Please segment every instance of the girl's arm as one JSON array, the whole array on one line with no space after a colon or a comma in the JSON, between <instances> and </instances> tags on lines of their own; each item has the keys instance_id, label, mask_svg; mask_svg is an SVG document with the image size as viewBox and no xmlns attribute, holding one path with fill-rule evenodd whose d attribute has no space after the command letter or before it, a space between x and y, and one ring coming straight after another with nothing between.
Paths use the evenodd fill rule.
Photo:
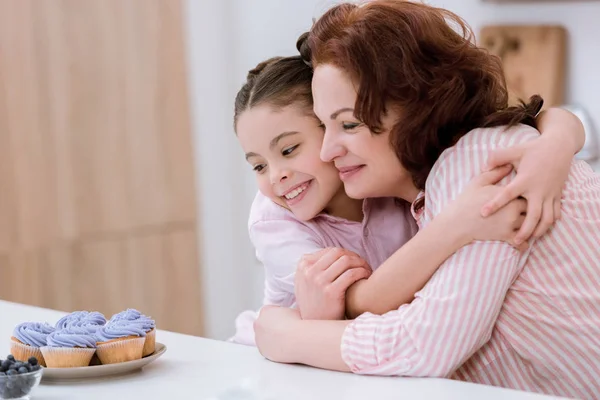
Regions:
<instances>
[{"instance_id":1,"label":"girl's arm","mask_svg":"<svg viewBox=\"0 0 600 400\"><path fill-rule=\"evenodd\" d=\"M517 176L504 190L482 208L482 215L486 216L492 214L513 199L522 197L528 200L527 217L515 239L517 243L524 242L532 236L537 238L544 234L560 216L560 209L562 190L569 174L570 167L573 156L581 150L585 141L585 131L582 123L575 115L568 111L558 108L552 108L540 113L536 121L541 136L536 140L496 151L490 154L485 168L493 168L501 165L510 164L517 170Z\"/></svg>"},{"instance_id":2,"label":"girl's arm","mask_svg":"<svg viewBox=\"0 0 600 400\"><path fill-rule=\"evenodd\" d=\"M315 233L298 221L283 218L262 220L251 224L249 230L251 241L255 248L257 257L264 267L265 271L265 283L263 305L274 305L284 307L291 307L295 304L294 287L294 279L297 263L304 254L314 252L324 248L317 240ZM235 320L236 329L235 335L228 340L231 342L247 345L255 345L253 325L257 317L258 313L252 310L243 311Z\"/></svg>"},{"instance_id":3,"label":"girl's arm","mask_svg":"<svg viewBox=\"0 0 600 400\"><path fill-rule=\"evenodd\" d=\"M585 143L585 131L581 120L575 115L569 111L561 108L554 107L543 111L539 114L536 120L538 131L544 136L551 137L555 140L565 144L567 154L573 155L579 152L583 147Z\"/></svg>"}]
</instances>

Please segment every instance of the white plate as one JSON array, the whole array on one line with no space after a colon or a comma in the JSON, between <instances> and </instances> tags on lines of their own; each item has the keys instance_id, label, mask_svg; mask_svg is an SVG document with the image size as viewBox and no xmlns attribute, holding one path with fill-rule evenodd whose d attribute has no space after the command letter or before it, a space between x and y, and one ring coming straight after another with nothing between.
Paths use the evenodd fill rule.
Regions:
<instances>
[{"instance_id":1,"label":"white plate","mask_svg":"<svg viewBox=\"0 0 600 400\"><path fill-rule=\"evenodd\" d=\"M141 359L121 363L70 368L45 368L42 377L42 382L47 381L72 380L79 380L125 374L139 370L159 357L166 352L166 345L156 342L155 348L155 352Z\"/></svg>"}]
</instances>

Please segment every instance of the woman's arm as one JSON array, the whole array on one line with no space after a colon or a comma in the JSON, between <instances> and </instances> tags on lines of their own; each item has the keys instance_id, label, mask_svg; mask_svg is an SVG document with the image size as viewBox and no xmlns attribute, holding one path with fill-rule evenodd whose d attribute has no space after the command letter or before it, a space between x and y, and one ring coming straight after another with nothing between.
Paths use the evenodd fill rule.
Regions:
<instances>
[{"instance_id":1,"label":"woman's arm","mask_svg":"<svg viewBox=\"0 0 600 400\"><path fill-rule=\"evenodd\" d=\"M539 114L537 121L542 136L538 139L491 153L487 162L488 168L512 164L518 171L516 178L502 189L483 206L483 215L488 218L507 204L520 196L528 200L527 217L520 231L511 238L516 246L522 246L532 234L538 238L560 217L560 197L563 185L567 178L573 154L581 149L585 140L585 133L581 121L569 111L558 108L552 108ZM460 232L457 228L469 228L465 221L473 219L469 216L456 218L457 214L441 213L426 229L421 231L388 259L369 279L359 281L348 290L346 298L347 315L353 318L365 312L382 314L412 301L415 292L421 289L447 257L474 239L489 240L497 238L488 236L476 236L465 242L465 231ZM496 221L489 220L492 227Z\"/></svg>"},{"instance_id":2,"label":"woman's arm","mask_svg":"<svg viewBox=\"0 0 600 400\"><path fill-rule=\"evenodd\" d=\"M488 341L508 290L523 267L525 254L521 254L508 244L499 242L478 242L466 246L448 259L412 303L382 315L365 314L353 321L301 321L293 310L270 308L263 311L256 323L257 343L262 354L274 361L307 364L322 368L376 375L447 377L484 344ZM444 165L437 166L435 184L429 188L422 223L426 225L452 201L451 186L462 190L481 165L464 164L464 159L483 160L487 151L479 145L470 148L462 147L444 159ZM447 177L442 172L444 168L464 171L453 178ZM525 132L516 132L517 139L527 140L533 137Z\"/></svg>"},{"instance_id":3,"label":"woman's arm","mask_svg":"<svg viewBox=\"0 0 600 400\"><path fill-rule=\"evenodd\" d=\"M367 279L360 280L349 288L346 294L346 315L352 319L365 312L380 314L398 308L403 304L410 303L418 291L425 285L446 259L462 247L475 240L500 240L510 242L523 219L521 214L526 208L526 203L521 200L515 201L487 219L482 218L478 209L501 188L492 186L511 172L511 167L504 167L480 175L474 178L466 190L425 228L421 230L409 241L391 256Z\"/></svg>"}]
</instances>

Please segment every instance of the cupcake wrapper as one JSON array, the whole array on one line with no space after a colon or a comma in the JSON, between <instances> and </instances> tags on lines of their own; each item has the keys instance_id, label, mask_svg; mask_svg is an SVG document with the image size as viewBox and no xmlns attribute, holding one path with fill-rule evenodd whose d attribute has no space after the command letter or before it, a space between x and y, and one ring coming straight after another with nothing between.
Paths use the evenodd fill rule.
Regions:
<instances>
[{"instance_id":1,"label":"cupcake wrapper","mask_svg":"<svg viewBox=\"0 0 600 400\"><path fill-rule=\"evenodd\" d=\"M97 349L93 348L71 348L53 347L45 346L40 349L46 362L48 368L68 368L88 366L92 357Z\"/></svg>"},{"instance_id":2,"label":"cupcake wrapper","mask_svg":"<svg viewBox=\"0 0 600 400\"><path fill-rule=\"evenodd\" d=\"M40 365L45 367L46 365L45 360L41 351L40 352L40 348L24 344L13 339L10 342L10 354L12 354L17 361L27 362L30 357L35 357Z\"/></svg>"},{"instance_id":3,"label":"cupcake wrapper","mask_svg":"<svg viewBox=\"0 0 600 400\"><path fill-rule=\"evenodd\" d=\"M144 337L126 337L128 338L118 339L113 341L97 343L97 354L102 364L111 364L141 359L146 338Z\"/></svg>"},{"instance_id":4,"label":"cupcake wrapper","mask_svg":"<svg viewBox=\"0 0 600 400\"><path fill-rule=\"evenodd\" d=\"M145 342L144 344L142 357L145 357L155 352L155 345L156 329L153 328L152 330L146 333Z\"/></svg>"}]
</instances>

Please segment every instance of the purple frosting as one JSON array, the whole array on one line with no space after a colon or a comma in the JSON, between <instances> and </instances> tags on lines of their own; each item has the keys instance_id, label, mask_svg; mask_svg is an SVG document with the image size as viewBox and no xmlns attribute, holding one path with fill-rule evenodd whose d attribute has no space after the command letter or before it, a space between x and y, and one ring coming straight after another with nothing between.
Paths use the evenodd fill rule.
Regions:
<instances>
[{"instance_id":1,"label":"purple frosting","mask_svg":"<svg viewBox=\"0 0 600 400\"><path fill-rule=\"evenodd\" d=\"M81 311L77 311L69 314L65 316L58 321L56 325L56 329L64 329L69 327L73 325L76 326L84 326L88 327L93 325L100 326L106 324L106 319L102 313L96 312Z\"/></svg>"},{"instance_id":2,"label":"purple frosting","mask_svg":"<svg viewBox=\"0 0 600 400\"><path fill-rule=\"evenodd\" d=\"M86 330L86 329L74 327L70 327L61 330L57 330L47 336L47 346L52 347L59 347L72 348L76 347L83 348L96 348L96 339L94 335Z\"/></svg>"},{"instance_id":3,"label":"purple frosting","mask_svg":"<svg viewBox=\"0 0 600 400\"><path fill-rule=\"evenodd\" d=\"M112 316L108 323L109 324L119 321L129 321L130 323L139 325L145 332L148 332L155 328L155 321L147 316L141 314L138 310L132 309L128 309Z\"/></svg>"},{"instance_id":4,"label":"purple frosting","mask_svg":"<svg viewBox=\"0 0 600 400\"><path fill-rule=\"evenodd\" d=\"M122 321L114 321L103 326L98 329L95 334L96 338L98 342L103 342L121 338L129 336L135 336L144 337L146 334L145 330L141 328L140 324L133 324L129 321L124 320Z\"/></svg>"},{"instance_id":5,"label":"purple frosting","mask_svg":"<svg viewBox=\"0 0 600 400\"><path fill-rule=\"evenodd\" d=\"M16 326L13 332L13 336L21 342L34 347L42 347L47 345L47 336L55 330L55 328L47 323L30 322L26 322Z\"/></svg>"}]
</instances>

